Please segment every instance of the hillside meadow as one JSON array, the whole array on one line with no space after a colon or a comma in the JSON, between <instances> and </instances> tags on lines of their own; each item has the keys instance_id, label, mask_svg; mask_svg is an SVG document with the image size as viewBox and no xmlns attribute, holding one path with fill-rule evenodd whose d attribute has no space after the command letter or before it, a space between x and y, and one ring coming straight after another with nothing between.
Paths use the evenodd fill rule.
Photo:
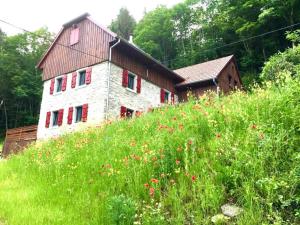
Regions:
<instances>
[{"instance_id":1,"label":"hillside meadow","mask_svg":"<svg viewBox=\"0 0 300 225\"><path fill-rule=\"evenodd\" d=\"M234 204L244 209L240 215L220 224L254 225L259 224L300 224L300 150L300 81L286 76L273 84L267 84L262 88L254 88L250 93L236 92L226 97L218 97L213 94L208 94L199 100L191 99L187 103L158 109L134 119L109 122L100 127L63 136L57 139L30 146L24 153L0 162L0 221L8 225L61 224L161 224L212 224L211 218L222 211L220 207L226 203Z\"/></svg>"}]
</instances>

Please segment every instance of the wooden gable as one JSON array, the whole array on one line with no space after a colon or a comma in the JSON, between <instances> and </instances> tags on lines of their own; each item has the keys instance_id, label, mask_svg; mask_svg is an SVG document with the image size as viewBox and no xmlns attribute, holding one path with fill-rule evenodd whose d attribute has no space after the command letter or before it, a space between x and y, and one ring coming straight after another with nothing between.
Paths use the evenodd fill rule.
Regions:
<instances>
[{"instance_id":1,"label":"wooden gable","mask_svg":"<svg viewBox=\"0 0 300 225\"><path fill-rule=\"evenodd\" d=\"M75 23L64 27L58 35L56 39L44 56L37 67L43 70L43 75L42 79L47 80L59 75L68 73L76 70L80 68L96 64L108 60L109 48L109 42L113 40L114 36L110 33L96 24L88 18L85 18L80 21L74 21ZM70 36L73 29L74 31L74 25L79 31L79 40L74 44L70 46Z\"/></svg>"}]
</instances>

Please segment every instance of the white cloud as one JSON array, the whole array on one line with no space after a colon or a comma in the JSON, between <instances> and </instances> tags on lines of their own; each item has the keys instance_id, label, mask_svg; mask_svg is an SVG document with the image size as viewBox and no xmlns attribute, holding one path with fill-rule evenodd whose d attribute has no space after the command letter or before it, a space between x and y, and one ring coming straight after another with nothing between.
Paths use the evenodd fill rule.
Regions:
<instances>
[{"instance_id":1,"label":"white cloud","mask_svg":"<svg viewBox=\"0 0 300 225\"><path fill-rule=\"evenodd\" d=\"M121 7L127 7L127 8L136 20L140 20L143 16L144 11L150 11L160 4L170 6L182 1L184 0L107 0L106 1L100 0L75 0L71 1L63 0L28 0L24 1L20 0L8 0L1 3L0 12L0 19L5 20L28 30L32 31L46 25L50 31L57 33L63 24L76 17L86 12L90 13L91 15L96 21L105 26L109 25L112 19L116 17ZM20 31L0 22L0 28L8 34L14 34L20 32Z\"/></svg>"}]
</instances>

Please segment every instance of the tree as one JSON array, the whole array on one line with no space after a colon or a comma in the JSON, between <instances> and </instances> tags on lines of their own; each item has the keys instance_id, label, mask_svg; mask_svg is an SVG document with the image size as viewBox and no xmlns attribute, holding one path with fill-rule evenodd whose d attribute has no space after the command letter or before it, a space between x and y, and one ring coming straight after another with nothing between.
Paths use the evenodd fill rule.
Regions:
<instances>
[{"instance_id":1,"label":"tree","mask_svg":"<svg viewBox=\"0 0 300 225\"><path fill-rule=\"evenodd\" d=\"M41 72L36 69L35 66L43 54L51 43L52 36L47 29L43 28L31 33L24 33L13 36L4 36L3 42L0 46L0 95L0 99L4 101L7 109L8 121L8 127L11 128L36 123L37 124L42 91L42 87ZM2 107L0 110L0 133L5 127L4 112Z\"/></svg>"},{"instance_id":2,"label":"tree","mask_svg":"<svg viewBox=\"0 0 300 225\"><path fill-rule=\"evenodd\" d=\"M136 26L136 22L134 18L130 15L129 11L125 8L121 8L118 15L116 19L112 21L110 26L109 27L112 31L116 33L123 38L127 40L129 40L130 35L132 35L135 27Z\"/></svg>"}]
</instances>

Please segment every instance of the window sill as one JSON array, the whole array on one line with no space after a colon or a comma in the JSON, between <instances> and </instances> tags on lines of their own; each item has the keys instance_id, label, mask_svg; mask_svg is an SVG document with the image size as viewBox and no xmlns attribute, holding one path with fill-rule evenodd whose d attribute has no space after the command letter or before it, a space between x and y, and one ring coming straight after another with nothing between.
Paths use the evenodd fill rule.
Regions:
<instances>
[{"instance_id":1,"label":"window sill","mask_svg":"<svg viewBox=\"0 0 300 225\"><path fill-rule=\"evenodd\" d=\"M127 87L126 90L136 94L138 93L134 90Z\"/></svg>"},{"instance_id":2,"label":"window sill","mask_svg":"<svg viewBox=\"0 0 300 225\"><path fill-rule=\"evenodd\" d=\"M62 91L58 92L53 93L53 96L58 96L62 94Z\"/></svg>"},{"instance_id":3,"label":"window sill","mask_svg":"<svg viewBox=\"0 0 300 225\"><path fill-rule=\"evenodd\" d=\"M87 85L85 83L84 85L76 86L75 90L80 89L87 87Z\"/></svg>"}]
</instances>

